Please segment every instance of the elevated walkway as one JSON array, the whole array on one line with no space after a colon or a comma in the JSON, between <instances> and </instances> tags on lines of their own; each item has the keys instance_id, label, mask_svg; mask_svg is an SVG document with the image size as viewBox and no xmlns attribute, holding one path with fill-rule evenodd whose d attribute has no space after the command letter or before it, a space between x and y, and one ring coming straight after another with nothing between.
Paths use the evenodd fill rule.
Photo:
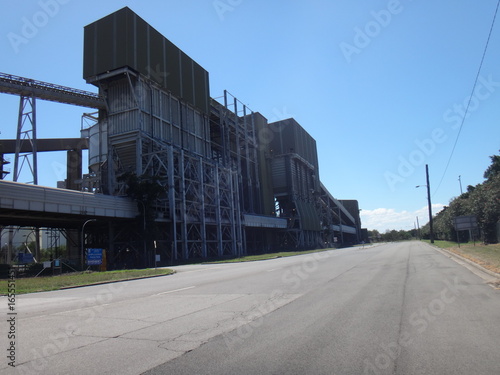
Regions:
<instances>
[{"instance_id":1,"label":"elevated walkway","mask_svg":"<svg viewBox=\"0 0 500 375\"><path fill-rule=\"evenodd\" d=\"M68 227L73 223L78 227L86 218L118 219L134 219L140 214L136 203L128 198L40 186L8 181L0 180L0 225L57 226ZM259 227L281 229L287 229L287 219L258 215L244 214L244 225L248 227Z\"/></svg>"},{"instance_id":2,"label":"elevated walkway","mask_svg":"<svg viewBox=\"0 0 500 375\"><path fill-rule=\"evenodd\" d=\"M78 228L83 220L94 218L106 220L127 220L134 219L140 214L136 203L129 198L104 195L56 188L32 185L22 183L0 180L0 225L9 225Z\"/></svg>"},{"instance_id":3,"label":"elevated walkway","mask_svg":"<svg viewBox=\"0 0 500 375\"><path fill-rule=\"evenodd\" d=\"M355 220L354 218L344 206L343 204L333 197L325 186L320 181L320 187L322 191L322 193L326 195L335 205L336 207L340 209L345 217L349 219L350 223L354 225L355 227Z\"/></svg>"},{"instance_id":4,"label":"elevated walkway","mask_svg":"<svg viewBox=\"0 0 500 375\"><path fill-rule=\"evenodd\" d=\"M266 228L283 229L287 229L287 220L283 218L279 218L275 217L261 215L245 214L242 216L244 217L243 224L247 227Z\"/></svg>"},{"instance_id":5,"label":"elevated walkway","mask_svg":"<svg viewBox=\"0 0 500 375\"><path fill-rule=\"evenodd\" d=\"M88 138L53 138L49 139L37 139L37 152L65 151L72 150L86 150L89 146ZM0 154L14 154L16 151L16 139L0 139ZM29 142L21 142L19 153L33 152L32 146Z\"/></svg>"},{"instance_id":6,"label":"elevated walkway","mask_svg":"<svg viewBox=\"0 0 500 375\"><path fill-rule=\"evenodd\" d=\"M356 235L357 231L356 227L344 225L341 226L337 225L331 225L330 228L332 230L339 232Z\"/></svg>"}]
</instances>

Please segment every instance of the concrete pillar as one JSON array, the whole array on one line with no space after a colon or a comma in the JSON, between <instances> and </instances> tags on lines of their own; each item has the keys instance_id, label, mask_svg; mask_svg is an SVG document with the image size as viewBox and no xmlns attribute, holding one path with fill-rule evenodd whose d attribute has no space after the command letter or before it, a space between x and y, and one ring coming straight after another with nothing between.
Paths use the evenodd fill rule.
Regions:
<instances>
[{"instance_id":1,"label":"concrete pillar","mask_svg":"<svg viewBox=\"0 0 500 375\"><path fill-rule=\"evenodd\" d=\"M82 149L79 150L71 150L67 152L67 169L66 188L72 190L80 190L81 184L76 181L81 181L82 177Z\"/></svg>"}]
</instances>

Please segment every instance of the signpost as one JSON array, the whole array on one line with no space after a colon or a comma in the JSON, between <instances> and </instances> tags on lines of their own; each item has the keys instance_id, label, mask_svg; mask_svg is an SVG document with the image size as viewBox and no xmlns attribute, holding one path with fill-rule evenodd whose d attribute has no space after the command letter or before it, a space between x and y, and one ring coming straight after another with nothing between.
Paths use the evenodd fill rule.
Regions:
<instances>
[{"instance_id":1,"label":"signpost","mask_svg":"<svg viewBox=\"0 0 500 375\"><path fill-rule=\"evenodd\" d=\"M467 215L469 216L459 216L454 218L453 220L454 226L454 228L457 233L457 241L459 248L460 246L458 234L459 231L468 230L469 232L469 237L472 237L475 245L475 238L472 234L472 230L476 231L478 227L477 220L476 216L472 215Z\"/></svg>"},{"instance_id":2,"label":"signpost","mask_svg":"<svg viewBox=\"0 0 500 375\"><path fill-rule=\"evenodd\" d=\"M62 274L62 263L60 259L54 259L52 263L53 267L52 266L53 274L53 275L58 274Z\"/></svg>"},{"instance_id":3,"label":"signpost","mask_svg":"<svg viewBox=\"0 0 500 375\"><path fill-rule=\"evenodd\" d=\"M157 250L157 244L156 240L153 241L154 245L155 253L154 252L155 256L155 270L157 267L157 263L160 262L161 258L159 254L156 254Z\"/></svg>"},{"instance_id":4,"label":"signpost","mask_svg":"<svg viewBox=\"0 0 500 375\"><path fill-rule=\"evenodd\" d=\"M88 248L87 251L87 265L91 266L92 265L101 265L103 260L103 249L101 248Z\"/></svg>"},{"instance_id":5,"label":"signpost","mask_svg":"<svg viewBox=\"0 0 500 375\"><path fill-rule=\"evenodd\" d=\"M34 262L34 259L33 254L29 253L19 253L18 256L18 262L21 264L30 264Z\"/></svg>"}]
</instances>

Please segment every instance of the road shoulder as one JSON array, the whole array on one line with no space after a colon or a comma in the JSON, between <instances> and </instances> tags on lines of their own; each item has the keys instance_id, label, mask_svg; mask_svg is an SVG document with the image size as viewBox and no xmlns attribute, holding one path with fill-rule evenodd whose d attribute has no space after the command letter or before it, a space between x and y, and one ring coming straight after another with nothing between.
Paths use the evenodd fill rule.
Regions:
<instances>
[{"instance_id":1,"label":"road shoulder","mask_svg":"<svg viewBox=\"0 0 500 375\"><path fill-rule=\"evenodd\" d=\"M500 274L497 273L490 270L471 260L450 251L431 244L429 245L442 254L468 269L475 274L481 278L487 283L496 289L500 289Z\"/></svg>"}]
</instances>

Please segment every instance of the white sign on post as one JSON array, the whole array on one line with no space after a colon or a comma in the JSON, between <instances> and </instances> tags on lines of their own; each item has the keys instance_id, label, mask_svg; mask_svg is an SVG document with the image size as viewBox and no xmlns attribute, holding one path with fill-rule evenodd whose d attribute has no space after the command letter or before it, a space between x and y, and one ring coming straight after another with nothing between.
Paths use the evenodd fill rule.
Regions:
<instances>
[{"instance_id":1,"label":"white sign on post","mask_svg":"<svg viewBox=\"0 0 500 375\"><path fill-rule=\"evenodd\" d=\"M459 216L454 218L454 226L456 231L467 230L477 229L478 226L476 216L470 215L468 216Z\"/></svg>"}]
</instances>

